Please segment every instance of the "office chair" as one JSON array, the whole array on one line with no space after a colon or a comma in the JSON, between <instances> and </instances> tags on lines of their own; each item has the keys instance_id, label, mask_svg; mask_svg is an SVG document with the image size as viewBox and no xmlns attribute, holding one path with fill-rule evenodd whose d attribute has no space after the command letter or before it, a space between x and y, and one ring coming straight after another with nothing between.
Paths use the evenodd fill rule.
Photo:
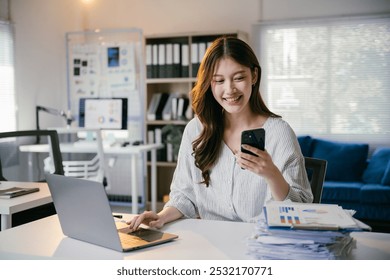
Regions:
<instances>
[{"instance_id":1,"label":"office chair","mask_svg":"<svg viewBox=\"0 0 390 280\"><path fill-rule=\"evenodd\" d=\"M305 157L305 165L309 180L314 198L312 203L321 203L321 200L323 185L325 178L327 165L327 161L322 159L313 158L307 157Z\"/></svg>"},{"instance_id":2,"label":"office chair","mask_svg":"<svg viewBox=\"0 0 390 280\"><path fill-rule=\"evenodd\" d=\"M61 152L63 155L63 163L64 175L68 177L82 178L97 181L103 183L107 190L111 186L106 164L103 144L102 133L100 129L76 128L56 128L59 137L66 135L67 141L60 140ZM51 166L52 162L46 162L47 166ZM84 139L91 137L93 139L87 140Z\"/></svg>"},{"instance_id":3,"label":"office chair","mask_svg":"<svg viewBox=\"0 0 390 280\"><path fill-rule=\"evenodd\" d=\"M0 133L0 148L2 146L5 148L0 150L0 179L4 181L8 181L3 171L4 166L1 165L1 161L2 162L12 161L11 157L10 152L5 152L5 150L13 150L17 151L21 143L26 144L28 143L22 143L28 141L29 137L35 139L38 137L48 136L49 142L51 148L49 153L53 160L54 169L53 173L61 175L64 175L61 152L60 150L58 134L55 130L24 130L18 131L4 132ZM3 154L1 152L3 149Z\"/></svg>"},{"instance_id":4,"label":"office chair","mask_svg":"<svg viewBox=\"0 0 390 280\"><path fill-rule=\"evenodd\" d=\"M27 164L23 162L23 157L19 155L21 145L32 144L36 142L37 137L43 138L47 135L49 145L51 148L49 153L53 160L54 169L53 173L61 175L64 175L64 172L62 162L62 156L60 150L58 135L55 130L26 130L20 131L4 132L0 133L0 181L31 181L27 179L23 180L24 176L29 172L23 167L27 165L30 168L36 168L37 166ZM53 203L49 203L33 208L12 214L12 227L16 226L42 218L52 215L56 213ZM45 178L29 178L33 181L45 182ZM39 165L41 162L35 160L35 165ZM16 179L12 177L18 177ZM43 161L41 165L43 166ZM12 172L7 171L12 170Z\"/></svg>"}]
</instances>

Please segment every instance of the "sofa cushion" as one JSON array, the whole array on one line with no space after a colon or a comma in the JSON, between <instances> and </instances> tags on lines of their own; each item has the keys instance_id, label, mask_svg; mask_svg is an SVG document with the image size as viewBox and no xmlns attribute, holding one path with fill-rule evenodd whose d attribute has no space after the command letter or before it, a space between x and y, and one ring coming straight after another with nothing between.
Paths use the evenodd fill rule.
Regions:
<instances>
[{"instance_id":1,"label":"sofa cushion","mask_svg":"<svg viewBox=\"0 0 390 280\"><path fill-rule=\"evenodd\" d=\"M354 217L358 219L364 219L372 221L374 220L381 221L390 221L390 214L389 216L390 210L390 206L386 205L366 204L359 204L362 206L355 208L349 208L357 211Z\"/></svg>"},{"instance_id":2,"label":"sofa cushion","mask_svg":"<svg viewBox=\"0 0 390 280\"><path fill-rule=\"evenodd\" d=\"M348 201L351 202L360 202L361 198L360 192L362 187L363 187L363 183L357 182L344 182L328 181L324 181L322 196L321 200L323 203L332 202Z\"/></svg>"},{"instance_id":3,"label":"sofa cushion","mask_svg":"<svg viewBox=\"0 0 390 280\"><path fill-rule=\"evenodd\" d=\"M381 184L381 182L384 177L384 175L390 161L390 148L385 147L387 148L382 147L384 148L377 148L374 152L369 161L369 163L363 174L363 182L370 184Z\"/></svg>"},{"instance_id":4,"label":"sofa cushion","mask_svg":"<svg viewBox=\"0 0 390 280\"><path fill-rule=\"evenodd\" d=\"M344 143L319 139L313 139L313 146L312 157L317 158L324 159L328 161L325 180L332 181L341 181L345 182L361 181L364 168L365 168L368 154L368 144L348 143Z\"/></svg>"},{"instance_id":5,"label":"sofa cushion","mask_svg":"<svg viewBox=\"0 0 390 280\"><path fill-rule=\"evenodd\" d=\"M299 136L297 137L303 156L308 157L312 156L311 155L311 150L313 139L311 136L305 135L307 136Z\"/></svg>"},{"instance_id":6,"label":"sofa cushion","mask_svg":"<svg viewBox=\"0 0 390 280\"><path fill-rule=\"evenodd\" d=\"M378 184L366 184L362 186L361 190L360 199L361 203L366 204L385 204L385 205L389 204L390 198L390 189L389 187Z\"/></svg>"},{"instance_id":7,"label":"sofa cushion","mask_svg":"<svg viewBox=\"0 0 390 280\"><path fill-rule=\"evenodd\" d=\"M386 186L390 186L390 159L388 163L383 177L381 181L381 184Z\"/></svg>"},{"instance_id":8,"label":"sofa cushion","mask_svg":"<svg viewBox=\"0 0 390 280\"><path fill-rule=\"evenodd\" d=\"M353 217L358 219L367 220L374 221L372 220L383 221L390 221L390 215L389 217L390 210L390 206L386 205L366 204L359 203L355 202L340 202L338 203L334 203L337 204L343 207L343 209L352 209L356 211L356 213Z\"/></svg>"}]
</instances>

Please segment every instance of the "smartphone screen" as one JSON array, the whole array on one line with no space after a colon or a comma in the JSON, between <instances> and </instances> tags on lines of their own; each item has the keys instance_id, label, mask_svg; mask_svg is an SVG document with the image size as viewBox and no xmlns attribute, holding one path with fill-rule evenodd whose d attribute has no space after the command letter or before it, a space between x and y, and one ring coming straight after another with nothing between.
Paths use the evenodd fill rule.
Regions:
<instances>
[{"instance_id":1,"label":"smartphone screen","mask_svg":"<svg viewBox=\"0 0 390 280\"><path fill-rule=\"evenodd\" d=\"M258 129L246 130L242 132L241 137L241 144L246 144L257 148L261 150L264 150L265 142L265 130L261 128ZM253 153L249 151L242 148L241 149L242 152L254 155Z\"/></svg>"}]
</instances>

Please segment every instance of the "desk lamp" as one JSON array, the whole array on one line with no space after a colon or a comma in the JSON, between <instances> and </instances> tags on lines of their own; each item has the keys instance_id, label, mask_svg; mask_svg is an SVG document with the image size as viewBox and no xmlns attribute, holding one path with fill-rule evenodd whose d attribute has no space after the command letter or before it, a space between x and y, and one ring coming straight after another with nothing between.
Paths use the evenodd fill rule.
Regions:
<instances>
[{"instance_id":1,"label":"desk lamp","mask_svg":"<svg viewBox=\"0 0 390 280\"><path fill-rule=\"evenodd\" d=\"M56 116L60 116L64 118L65 118L67 127L68 128L70 127L73 120L73 119L69 110L66 114L66 112L62 110L59 110L47 107L41 106L37 105L39 106L36 106L36 129L39 130L40 130L39 123L39 112L42 111ZM40 138L38 135L37 140L37 144L40 143Z\"/></svg>"}]
</instances>

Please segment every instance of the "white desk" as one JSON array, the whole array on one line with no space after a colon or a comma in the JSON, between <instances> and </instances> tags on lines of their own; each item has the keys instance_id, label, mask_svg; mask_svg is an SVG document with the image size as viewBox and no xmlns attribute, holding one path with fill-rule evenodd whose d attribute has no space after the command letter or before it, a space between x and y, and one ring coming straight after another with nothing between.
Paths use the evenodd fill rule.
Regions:
<instances>
[{"instance_id":1,"label":"white desk","mask_svg":"<svg viewBox=\"0 0 390 280\"><path fill-rule=\"evenodd\" d=\"M40 191L17 197L10 199L6 199L0 198L1 231L2 231L11 227L12 225L12 214L29 209L46 204L52 202L51 194L46 183L24 182L2 181L1 180L0 189L5 189L13 187L39 187Z\"/></svg>"},{"instance_id":2,"label":"white desk","mask_svg":"<svg viewBox=\"0 0 390 280\"><path fill-rule=\"evenodd\" d=\"M164 227L164 231L178 234L179 238L171 242L140 250L126 253L122 253L63 236L57 216L57 214L49 217L0 232L0 259L63 259L72 260L83 259L90 260L105 259L122 260L126 259L143 260L240 260L252 259L248 254L246 240L254 231L254 224L246 223L185 219L168 224ZM356 246L347 259L359 259L390 260L390 234L365 232L356 232L352 234L356 241ZM129 218L129 214L124 217Z\"/></svg>"},{"instance_id":3,"label":"white desk","mask_svg":"<svg viewBox=\"0 0 390 280\"><path fill-rule=\"evenodd\" d=\"M157 206L157 163L156 150L163 148L163 144L148 144L146 145L128 146L124 147L118 146L108 147L104 147L104 153L107 154L127 156L130 156L131 160L131 170L132 178L131 182L132 198L136 200L132 202L132 213L138 213L138 204L137 200L138 196L137 166L138 160L138 156L145 152L151 152L151 209L156 212ZM97 152L97 146L89 145L78 145L62 143L60 145L61 152L66 153L93 153ZM49 145L45 144L38 144L36 145L24 145L20 146L20 151L30 153L29 160L29 166L32 165L32 153L49 153Z\"/></svg>"}]
</instances>

